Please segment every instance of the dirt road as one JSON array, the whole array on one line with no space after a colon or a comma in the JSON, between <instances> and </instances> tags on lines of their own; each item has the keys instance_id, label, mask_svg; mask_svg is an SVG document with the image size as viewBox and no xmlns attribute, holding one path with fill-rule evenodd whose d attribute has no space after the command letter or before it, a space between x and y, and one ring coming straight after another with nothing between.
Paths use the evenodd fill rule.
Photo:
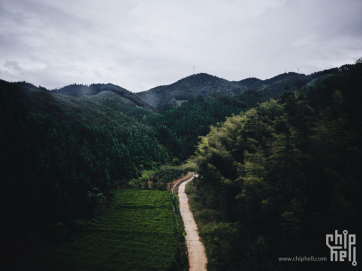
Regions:
<instances>
[{"instance_id":1,"label":"dirt road","mask_svg":"<svg viewBox=\"0 0 362 271\"><path fill-rule=\"evenodd\" d=\"M189 207L188 200L187 196L185 192L185 187L187 183L193 180L192 178L187 181L182 183L179 188L179 192L180 210L185 227L187 244L188 255L190 266L190 271L207 271L206 266L207 260L204 247L202 243L199 239L198 231L197 226L194 219L191 211Z\"/></svg>"}]
</instances>

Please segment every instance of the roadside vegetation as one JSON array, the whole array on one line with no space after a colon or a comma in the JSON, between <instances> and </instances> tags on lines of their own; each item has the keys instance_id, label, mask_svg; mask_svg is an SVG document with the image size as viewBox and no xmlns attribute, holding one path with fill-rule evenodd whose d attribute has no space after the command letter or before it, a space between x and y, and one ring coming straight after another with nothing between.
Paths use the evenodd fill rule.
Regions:
<instances>
[{"instance_id":1,"label":"roadside vegetation","mask_svg":"<svg viewBox=\"0 0 362 271\"><path fill-rule=\"evenodd\" d=\"M124 188L133 189L154 189L166 191L166 190L170 189L174 181L187 174L187 170L183 168L179 167L175 167L161 166L163 167L152 170L143 170L141 177L137 178L133 178L128 182Z\"/></svg>"},{"instance_id":2,"label":"roadside vegetation","mask_svg":"<svg viewBox=\"0 0 362 271\"><path fill-rule=\"evenodd\" d=\"M339 70L337 74L331 75L313 84L292 93L286 84L283 93L278 101L272 100L260 104L244 113L227 118L223 124L211 128L210 133L202 139L192 160L198 165L199 178L188 186L192 209L199 226L209 259L208 270L306 270L322 270L354 268L351 262L345 264L332 262L311 262L301 264L297 262L278 262L278 257L312 256L329 258L330 250L326 245L325 236L338 231L346 230L350 233L358 233L361 225L358 213L362 205L360 194L362 174L361 168L362 160L362 131L361 126L362 112L360 108L362 97L362 63L357 63Z\"/></svg>"},{"instance_id":3,"label":"roadside vegetation","mask_svg":"<svg viewBox=\"0 0 362 271\"><path fill-rule=\"evenodd\" d=\"M194 180L186 185L186 189L185 191L188 197L188 202L198 228L200 238L204 245L206 253L208 259L207 270L224 270L228 265L224 263L232 262L239 257L238 252L238 247L239 247L235 225L224 219L223 212L219 209L219 205L214 202L208 202L208 200L205 196L208 192L215 193L204 188L197 177Z\"/></svg>"}]
</instances>

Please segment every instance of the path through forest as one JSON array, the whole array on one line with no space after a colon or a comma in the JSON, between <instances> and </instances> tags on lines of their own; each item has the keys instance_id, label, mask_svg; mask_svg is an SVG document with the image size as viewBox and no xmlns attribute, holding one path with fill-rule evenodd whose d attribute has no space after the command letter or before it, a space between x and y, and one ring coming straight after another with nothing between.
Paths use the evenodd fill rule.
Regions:
<instances>
[{"instance_id":1,"label":"path through forest","mask_svg":"<svg viewBox=\"0 0 362 271\"><path fill-rule=\"evenodd\" d=\"M206 271L207 257L206 259L205 249L202 242L199 240L198 229L189 206L188 202L188 198L185 192L185 187L187 183L193 180L193 177L191 179L182 183L179 188L178 192L180 204L180 210L185 227L187 244L188 255L190 266L190 271Z\"/></svg>"}]
</instances>

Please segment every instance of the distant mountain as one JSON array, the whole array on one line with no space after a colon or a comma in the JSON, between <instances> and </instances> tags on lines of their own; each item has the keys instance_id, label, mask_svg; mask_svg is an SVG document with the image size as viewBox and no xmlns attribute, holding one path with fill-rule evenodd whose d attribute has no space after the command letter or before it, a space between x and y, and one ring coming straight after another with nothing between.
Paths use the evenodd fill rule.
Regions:
<instances>
[{"instance_id":1,"label":"distant mountain","mask_svg":"<svg viewBox=\"0 0 362 271\"><path fill-rule=\"evenodd\" d=\"M205 73L201 73L189 76L169 85L159 86L143 92L133 93L119 86L111 84L103 84L79 85L77 84L69 85L59 89L52 90L53 93L77 97L103 104L116 110L138 118L149 114L156 109L161 111L167 106L176 106L193 97L195 98L200 95L205 97L212 93L219 91L222 95L232 96L241 94L246 91L256 91L266 98L277 98L282 94L285 84L289 84L291 91L300 88L318 78L337 72L340 68L334 68L327 70L317 72L310 75L300 74L292 72L280 74L269 79L263 80L256 78L249 78L238 81L230 81L214 76Z\"/></svg>"},{"instance_id":2,"label":"distant mountain","mask_svg":"<svg viewBox=\"0 0 362 271\"><path fill-rule=\"evenodd\" d=\"M259 83L263 82L263 80L256 78L246 78L248 79L244 79L240 81L238 81L238 83L248 88L253 85Z\"/></svg>"},{"instance_id":3,"label":"distant mountain","mask_svg":"<svg viewBox=\"0 0 362 271\"><path fill-rule=\"evenodd\" d=\"M213 92L220 91L221 94L231 96L240 94L247 90L262 92L261 94L270 98L276 98L282 94L285 84L288 84L292 90L300 88L309 83L315 79L338 71L338 68L331 69L319 72L308 75L291 72L278 75L269 79L263 80L256 78L249 78L238 81L229 81L218 77L203 73L190 76L182 79L172 84L153 88L149 90L137 93L137 95L154 107L161 110L167 106L176 106L178 100L187 100L198 95L207 96Z\"/></svg>"},{"instance_id":4,"label":"distant mountain","mask_svg":"<svg viewBox=\"0 0 362 271\"><path fill-rule=\"evenodd\" d=\"M103 98L97 98L93 99L98 102L102 101L103 104L108 105L106 104L109 100L113 104L118 95L119 97L118 101L122 101L122 103L132 106L137 106L149 109L153 108L144 100L140 96L133 93L119 86L111 84L92 84L88 86L79 84L72 84L58 89L52 90L53 93L77 97L82 97L86 96L88 97L92 97L91 100L95 96L103 92L110 92L107 94L113 93L116 95L111 95L112 99L104 99L104 97L108 95L103 95L102 94Z\"/></svg>"},{"instance_id":5,"label":"distant mountain","mask_svg":"<svg viewBox=\"0 0 362 271\"><path fill-rule=\"evenodd\" d=\"M133 93L119 86L112 84L94 84L88 85L74 84L63 87L59 89L55 89L50 92L41 87L37 88L31 84L25 83L16 83L22 85L29 93L24 95L24 97L32 97L30 102L34 102L38 107L48 107L45 111L54 114L56 110L63 110L62 104L67 104L72 110L80 106L86 108L94 107L94 109L99 108L99 104L101 104L133 117L139 119L152 113L155 109L162 110L167 106L176 106L193 97L195 98L200 95L206 97L213 93L219 92L224 95L231 96L238 95L245 93L257 92L259 96L267 98L277 98L282 94L285 84L289 85L291 90L297 89L317 79L337 72L348 65L340 67L313 73L311 75L307 75L291 72L278 75L269 79L263 80L256 78L249 78L238 81L230 81L214 76L205 73L201 73L189 76L169 85L159 86L143 92ZM40 102L40 99L48 99L57 104L52 110L49 104Z\"/></svg>"},{"instance_id":6,"label":"distant mountain","mask_svg":"<svg viewBox=\"0 0 362 271\"><path fill-rule=\"evenodd\" d=\"M89 127L101 128L103 125L112 126L119 131L129 131L133 129L152 130L144 125L137 122L132 118L125 114L123 114L101 104L87 99L83 99L74 95L78 91L82 89L89 91L89 88L84 88L84 86L79 86L72 88L64 88L58 91L50 91L42 87L36 87L31 84L23 82L13 83L9 83L0 79L1 88L13 88L19 98L34 108L50 114L58 121L81 123ZM57 93L68 92L68 95L73 94L69 96L57 94Z\"/></svg>"},{"instance_id":7,"label":"distant mountain","mask_svg":"<svg viewBox=\"0 0 362 271\"><path fill-rule=\"evenodd\" d=\"M239 81L238 83L243 86L250 90L262 92L262 94L267 96L271 98L275 98L282 94L285 84L288 84L292 91L302 87L313 80L313 78L304 74L300 74L292 72L288 73L284 73L271 78L270 79L262 80L255 78L250 78Z\"/></svg>"},{"instance_id":8,"label":"distant mountain","mask_svg":"<svg viewBox=\"0 0 362 271\"><path fill-rule=\"evenodd\" d=\"M138 120L142 119L144 116L148 116L154 113L154 108L152 107L146 102L146 104L144 107L140 106L130 99L128 99L110 91L102 91L95 95L84 95L79 98L92 101L102 104L115 110L123 113Z\"/></svg>"},{"instance_id":9,"label":"distant mountain","mask_svg":"<svg viewBox=\"0 0 362 271\"><path fill-rule=\"evenodd\" d=\"M211 93L220 90L222 94L233 95L242 92L246 87L242 85L237 82L233 82L214 76L204 73L193 75L182 79L172 84L163 86L159 86L151 89L150 90L137 93L137 94L153 106L159 109L163 108L167 105L176 105L176 100L187 100L192 97L196 97L199 95L206 96Z\"/></svg>"},{"instance_id":10,"label":"distant mountain","mask_svg":"<svg viewBox=\"0 0 362 271\"><path fill-rule=\"evenodd\" d=\"M239 81L238 83L246 87L250 90L253 90L261 92L264 95L271 98L278 98L283 92L284 84L288 84L291 90L295 90L301 88L307 84L313 84L317 79L321 79L328 75L335 74L346 68L351 65L342 65L340 68L334 68L321 71L313 73L309 75L294 73L295 72L284 73L265 80L261 80L256 78L250 78Z\"/></svg>"}]
</instances>

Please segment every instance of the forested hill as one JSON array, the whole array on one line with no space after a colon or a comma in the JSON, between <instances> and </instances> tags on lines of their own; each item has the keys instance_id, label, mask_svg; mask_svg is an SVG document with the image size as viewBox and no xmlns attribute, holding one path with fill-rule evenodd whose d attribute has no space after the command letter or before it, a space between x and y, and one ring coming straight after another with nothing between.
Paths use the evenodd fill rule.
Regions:
<instances>
[{"instance_id":1,"label":"forested hill","mask_svg":"<svg viewBox=\"0 0 362 271\"><path fill-rule=\"evenodd\" d=\"M57 121L72 122L95 128L99 128L103 126L112 126L119 131L130 131L133 129L150 130L148 127L137 122L125 114L118 112L89 99L81 99L77 97L60 95L49 91L47 89L40 87L36 87L32 84L23 82L15 83L11 83L1 80L1 87L5 89L12 89L13 93L20 99L26 102L30 106L45 113L48 113L54 117Z\"/></svg>"},{"instance_id":2,"label":"forested hill","mask_svg":"<svg viewBox=\"0 0 362 271\"><path fill-rule=\"evenodd\" d=\"M214 76L204 73L200 73L182 79L172 84L164 86L159 86L151 89L147 91L136 93L141 97L150 103L151 105L160 109L164 108L167 105L176 106L176 100L187 100L192 97L196 97L199 95L206 96L211 93L220 90L222 94L229 95L233 95L239 93L246 88L236 82L231 82L227 80Z\"/></svg>"},{"instance_id":3,"label":"forested hill","mask_svg":"<svg viewBox=\"0 0 362 271\"><path fill-rule=\"evenodd\" d=\"M307 75L291 73L282 74L267 80L251 78L233 82L205 74L190 76L168 86L161 86L147 92L133 94L113 85L70 86L53 91L24 82L12 83L0 80L0 180L1 186L0 209L2 218L1 245L13 244L31 236L65 236L67 232L76 231L80 220L93 218L101 201L111 198L111 190L118 188L145 189L148 179L142 185L139 181L144 172L160 170L161 165L179 164L197 151L195 160L199 167L201 179L194 181L200 206L208 210L200 216L207 221L206 231L199 230L207 245L209 260L215 270L252 270L251 265L267 271L276 255L325 255L325 238L321 244L316 238L348 225L355 225L348 230L354 233L358 211L362 208L359 195L361 175L361 88L361 63ZM149 104L157 106L157 112L144 101L153 96ZM323 225L329 225L327 233ZM179 100L187 102L176 104Z\"/></svg>"},{"instance_id":4,"label":"forested hill","mask_svg":"<svg viewBox=\"0 0 362 271\"><path fill-rule=\"evenodd\" d=\"M112 84L93 84L89 85L75 84L52 90L52 93L60 94L68 96L80 97L98 102L122 112L137 111L137 115L148 115L148 111L156 109L162 110L167 106L174 107L180 105L180 101L185 101L193 97L195 98L200 95L206 97L211 94L218 91L223 95L229 96L233 96L241 94L246 90L261 92L257 95L276 98L280 95L283 88L286 83L290 86L291 90L295 90L320 77L338 72L339 68L335 68L318 72L309 75L299 74L292 72L280 74L269 79L263 80L256 78L249 78L238 81L230 81L214 76L205 73L201 73L189 76L169 85L155 87L149 90L137 93L133 93L119 86ZM138 107L135 111L134 107Z\"/></svg>"},{"instance_id":5,"label":"forested hill","mask_svg":"<svg viewBox=\"0 0 362 271\"><path fill-rule=\"evenodd\" d=\"M80 84L73 84L61 88L52 90L53 93L65 95L78 97L85 96L91 96L96 95L102 92L111 92L127 101L136 105L142 107L149 109L152 109L148 102L141 98L141 96L135 94L119 86L112 84L92 84L88 86Z\"/></svg>"},{"instance_id":6,"label":"forested hill","mask_svg":"<svg viewBox=\"0 0 362 271\"><path fill-rule=\"evenodd\" d=\"M27 83L10 83L0 80L0 182L1 188L0 207L2 219L0 237L0 247L3 251L16 243L35 235L59 234L64 237L69 229L74 229L78 219L93 217L101 200L109 197L110 191L118 186L127 186L129 180L141 176L143 170L150 170L170 162L168 150L160 144L153 130L129 117L95 102L82 99L55 94ZM1 255L0 262L7 256Z\"/></svg>"},{"instance_id":7,"label":"forested hill","mask_svg":"<svg viewBox=\"0 0 362 271\"><path fill-rule=\"evenodd\" d=\"M288 84L292 90L297 89L319 77L338 72L338 68L334 68L309 75L299 74L291 72L278 75L269 79L263 80L255 78L249 78L239 81L229 81L218 77L203 73L192 75L169 85L155 87L147 91L136 93L153 106L161 110L168 106L177 106L178 102L176 101L184 101L193 97L195 98L200 95L205 97L215 92L219 91L222 95L231 96L235 96L241 94L247 90L260 92L259 95L269 98L276 98L282 94L282 90L285 84Z\"/></svg>"},{"instance_id":8,"label":"forested hill","mask_svg":"<svg viewBox=\"0 0 362 271\"><path fill-rule=\"evenodd\" d=\"M210 134L202 138L192 161L198 164L200 177L189 190L191 198L196 202L198 226L206 248L209 261L208 270L351 270L355 269L351 262L330 262L330 250L326 245L326 235L347 230L349 234L360 234L361 227L362 153L362 58L354 65L344 66L323 79L292 92L285 87L279 99L260 103L256 107L229 118L222 124L211 128ZM277 257L294 257L297 256L327 257L328 262L280 262Z\"/></svg>"}]
</instances>

